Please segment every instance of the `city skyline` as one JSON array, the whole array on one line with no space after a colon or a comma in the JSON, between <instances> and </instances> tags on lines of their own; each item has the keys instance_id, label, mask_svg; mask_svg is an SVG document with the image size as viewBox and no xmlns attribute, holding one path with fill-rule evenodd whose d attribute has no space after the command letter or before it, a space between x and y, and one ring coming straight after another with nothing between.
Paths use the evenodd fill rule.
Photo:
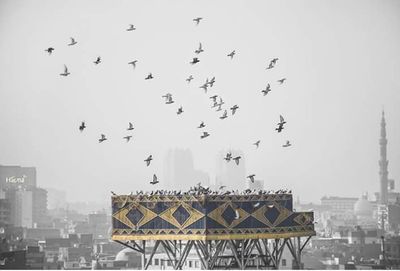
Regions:
<instances>
[{"instance_id":1,"label":"city skyline","mask_svg":"<svg viewBox=\"0 0 400 271\"><path fill-rule=\"evenodd\" d=\"M365 192L373 193L379 191L379 161L380 113L385 106L387 128L389 173L399 187L400 173L400 125L399 90L400 57L397 52L400 45L399 2L355 1L310 1L314 7L311 11L300 2L257 1L250 5L238 0L234 6L227 1L194 3L151 1L147 3L123 2L114 5L107 1L68 2L44 1L39 5L32 1L15 2L2 0L0 4L0 32L4 38L0 42L0 118L6 130L2 135L0 165L36 166L38 185L66 191L68 199L74 201L109 201L111 191L124 195L139 189L148 190L155 188L149 184L154 173L162 177L164 156L170 148L186 148L192 151L194 168L208 173L212 182L216 174L214 161L221 149L241 149L246 159L246 174L254 174L263 181L265 190L289 188L304 201L318 202L325 195L361 196ZM220 114L208 108L211 94L221 95L229 106L240 105L235 115L223 121L218 118ZM175 107L165 107L161 95L172 92L177 106L183 105L184 113L178 117ZM196 67L189 64L200 41L205 51L199 57L201 61ZM217 81L207 96L199 86L214 75ZM129 122L134 123L133 138L127 144L123 139ZM282 114L288 123L281 134L273 131ZM205 121L210 137L201 140L198 125ZM279 58L278 65L271 71L265 69L270 59ZM65 63L72 75L64 79L59 76ZM261 92L268 82L274 84L270 93L264 97ZM148 168L143 161L151 154L155 157ZM110 138L100 145L98 139L102 132ZM197 27L191 20L202 15L204 19ZM143 79L151 71L155 81L149 82ZM44 50L53 45L55 50L50 57ZM274 85L282 76L288 79L283 85ZM83 120L88 127L81 133L78 128ZM289 148L281 148L287 139L294 145ZM233 60L225 56L233 50L237 52ZM75 37L77 44L69 48L70 37ZM102 55L102 63L96 66L92 62ZM196 78L189 84L184 80L191 74ZM135 70L127 62L138 59ZM135 25L136 31L127 32L130 23ZM252 143L262 140L257 150ZM220 12L230 5L230 12ZM175 14L177 5L183 12Z\"/></svg>"}]
</instances>

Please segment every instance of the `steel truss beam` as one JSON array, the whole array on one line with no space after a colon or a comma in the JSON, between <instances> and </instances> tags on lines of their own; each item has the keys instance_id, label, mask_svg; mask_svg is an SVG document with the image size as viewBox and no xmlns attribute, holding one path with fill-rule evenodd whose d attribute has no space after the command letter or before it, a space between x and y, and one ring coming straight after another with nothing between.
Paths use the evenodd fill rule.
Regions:
<instances>
[{"instance_id":1,"label":"steel truss beam","mask_svg":"<svg viewBox=\"0 0 400 271\"><path fill-rule=\"evenodd\" d=\"M279 265L281 260L284 248L287 247L294 259L296 269L302 269L301 258L301 253L311 238L309 235L306 240L302 243L300 237L296 237L280 239L256 239L234 240L209 240L205 241L199 240L178 241L164 240L157 240L146 259L146 241L142 241L141 245L133 241L124 242L120 241L115 241L142 254L143 263L142 264L142 269L147 270L152 262L154 256L158 251L161 245L169 261L175 270L181 270L190 252L194 249L201 262L202 268L207 270L218 269L279 269Z\"/></svg>"}]
</instances>

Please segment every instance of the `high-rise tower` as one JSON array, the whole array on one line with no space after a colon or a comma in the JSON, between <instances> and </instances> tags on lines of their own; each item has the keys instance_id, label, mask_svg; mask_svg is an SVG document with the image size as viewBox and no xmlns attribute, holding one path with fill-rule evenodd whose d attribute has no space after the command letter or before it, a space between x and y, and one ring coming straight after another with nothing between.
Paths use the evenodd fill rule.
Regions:
<instances>
[{"instance_id":1,"label":"high-rise tower","mask_svg":"<svg viewBox=\"0 0 400 271\"><path fill-rule=\"evenodd\" d=\"M380 204L387 204L388 200L388 170L387 149L386 128L386 124L385 120L384 111L382 111L381 128L381 136L379 141L380 147L379 173L380 179L380 194L379 198Z\"/></svg>"}]
</instances>

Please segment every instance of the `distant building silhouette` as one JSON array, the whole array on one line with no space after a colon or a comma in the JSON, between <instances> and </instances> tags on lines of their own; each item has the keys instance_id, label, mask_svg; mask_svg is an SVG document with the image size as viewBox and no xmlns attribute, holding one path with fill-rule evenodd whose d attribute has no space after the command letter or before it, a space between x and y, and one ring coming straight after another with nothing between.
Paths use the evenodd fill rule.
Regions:
<instances>
[{"instance_id":1,"label":"distant building silhouette","mask_svg":"<svg viewBox=\"0 0 400 271\"><path fill-rule=\"evenodd\" d=\"M201 182L202 185L207 186L209 185L209 176L206 172L199 170L194 169L193 156L191 150L187 149L180 149L176 148L172 150L168 150L164 162L164 183L166 189L189 189L189 187Z\"/></svg>"},{"instance_id":2,"label":"distant building silhouette","mask_svg":"<svg viewBox=\"0 0 400 271\"><path fill-rule=\"evenodd\" d=\"M386 128L386 123L385 118L384 111L382 111L381 128L381 137L379 141L380 149L379 171L380 181L380 189L379 200L380 204L387 204L388 200L388 170L387 149Z\"/></svg>"}]
</instances>

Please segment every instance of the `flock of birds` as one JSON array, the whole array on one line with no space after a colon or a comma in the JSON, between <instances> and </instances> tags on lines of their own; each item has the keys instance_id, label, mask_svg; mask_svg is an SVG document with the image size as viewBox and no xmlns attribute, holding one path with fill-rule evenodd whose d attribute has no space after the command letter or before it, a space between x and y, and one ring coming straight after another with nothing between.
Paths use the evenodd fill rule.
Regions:
<instances>
[{"instance_id":1,"label":"flock of birds","mask_svg":"<svg viewBox=\"0 0 400 271\"><path fill-rule=\"evenodd\" d=\"M212 100L212 104L211 108L216 108L217 112L224 110L222 114L219 118L222 120L228 118L228 111L231 110L231 116L235 115L235 114L240 107L236 104L227 109L223 109L224 101L221 96L215 95L208 97ZM214 192L199 185L198 188L192 188L187 192L183 192L189 194L196 194L219 193L218 191ZM205 83L199 87L207 94L208 90L213 87L216 81L216 77L212 77L209 81L208 77ZM194 65L200 62L199 55L204 51L202 43L200 43L198 48L193 52L197 55L188 63ZM234 161L238 166L240 162L241 156L235 156L229 151L223 159L227 162ZM279 133L281 133L286 123L284 118L281 114L275 130ZM169 105L175 102L171 93L167 93L161 97L165 99L165 104ZM274 68L280 58L273 58L265 69L269 70ZM265 96L271 91L271 86L269 82L265 89L261 90L262 95ZM60 76L66 77L71 75L67 66L65 64L63 73L60 73ZM149 167L154 157L150 154L144 161L147 167ZM210 133L206 131L202 131L199 139L204 139L210 136ZM154 173L150 184L154 185L159 183L157 176ZM101 134L97 142L102 143L108 139L105 134ZM78 43L72 36L67 46L74 46ZM82 121L78 129L82 132L86 129L86 125L85 121ZM232 50L229 54L225 55L232 60L236 54L236 50ZM193 19L196 25L199 25L203 19L201 16ZM138 60L134 60L127 63L135 69L137 65ZM54 54L55 48L49 47L45 51L50 55ZM137 29L134 25L130 24L126 31L130 32ZM101 63L101 58L99 55L93 62L96 66ZM252 174L246 177L254 184L255 178L255 174ZM126 130L131 132L134 128L133 125L130 121ZM150 80L154 78L152 73L149 73L143 80ZM176 114L181 115L184 111L181 105L177 110ZM132 139L132 135L130 134L122 138L128 142ZM289 139L281 146L286 148L291 146ZM194 78L191 74L186 80L189 85ZM202 129L206 127L206 124L202 121L197 128ZM287 78L283 78L277 81L280 85L284 84ZM153 193L159 193L164 194L173 192L169 192L162 190L158 190ZM261 140L257 140L254 144L258 150ZM288 191L280 190L274 193L285 193ZM248 193L250 191L246 189L244 193ZM224 188L224 186L220 186L220 190ZM232 192L226 191L226 195ZM258 193L267 193L261 191ZM181 191L178 192L180 195Z\"/></svg>"}]
</instances>

